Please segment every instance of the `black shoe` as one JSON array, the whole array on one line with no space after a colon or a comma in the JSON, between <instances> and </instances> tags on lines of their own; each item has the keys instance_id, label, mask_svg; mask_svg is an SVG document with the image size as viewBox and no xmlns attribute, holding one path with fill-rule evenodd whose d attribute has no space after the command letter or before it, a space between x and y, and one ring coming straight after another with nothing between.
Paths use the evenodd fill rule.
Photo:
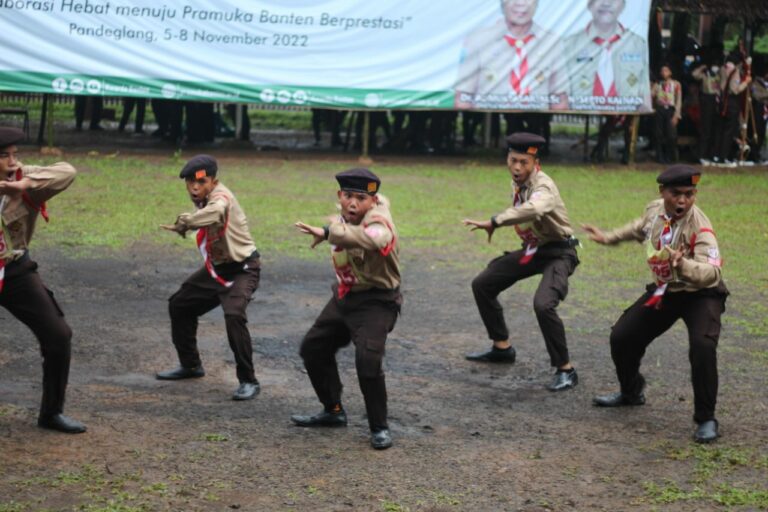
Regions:
<instances>
[{"instance_id":1,"label":"black shoe","mask_svg":"<svg viewBox=\"0 0 768 512\"><path fill-rule=\"evenodd\" d=\"M642 392L637 395L627 395L620 392L617 392L606 395L597 396L593 398L593 404L597 406L604 407L636 406L643 405L645 404L645 396Z\"/></svg>"},{"instance_id":2,"label":"black shoe","mask_svg":"<svg viewBox=\"0 0 768 512\"><path fill-rule=\"evenodd\" d=\"M716 440L719 436L719 425L716 419L711 419L703 422L699 424L695 433L694 434L694 440L698 443L710 443Z\"/></svg>"},{"instance_id":3,"label":"black shoe","mask_svg":"<svg viewBox=\"0 0 768 512\"><path fill-rule=\"evenodd\" d=\"M184 379L199 378L204 376L205 372L202 366L191 368L180 366L175 369L157 373L155 377L159 380L179 380Z\"/></svg>"},{"instance_id":4,"label":"black shoe","mask_svg":"<svg viewBox=\"0 0 768 512\"><path fill-rule=\"evenodd\" d=\"M389 429L385 428L380 430L374 431L371 432L371 444L374 449L381 450L386 449L392 446L392 440L391 435Z\"/></svg>"},{"instance_id":5,"label":"black shoe","mask_svg":"<svg viewBox=\"0 0 768 512\"><path fill-rule=\"evenodd\" d=\"M342 427L347 425L347 417L345 412L342 408L339 412L334 413L325 410L313 416L303 415L292 415L291 420L295 425L305 427Z\"/></svg>"},{"instance_id":6,"label":"black shoe","mask_svg":"<svg viewBox=\"0 0 768 512\"><path fill-rule=\"evenodd\" d=\"M56 414L52 415L42 416L38 418L38 426L42 428L73 434L82 433L86 432L87 429L85 425L77 421L62 414Z\"/></svg>"},{"instance_id":7,"label":"black shoe","mask_svg":"<svg viewBox=\"0 0 768 512\"><path fill-rule=\"evenodd\" d=\"M248 400L252 399L257 396L260 392L260 386L258 382L244 382L239 385L237 390L233 394L232 399L240 401L241 400Z\"/></svg>"},{"instance_id":8,"label":"black shoe","mask_svg":"<svg viewBox=\"0 0 768 512\"><path fill-rule=\"evenodd\" d=\"M569 389L575 387L578 383L578 377L575 368L568 370L558 370L555 374L552 383L546 388L551 391L560 391Z\"/></svg>"},{"instance_id":9,"label":"black shoe","mask_svg":"<svg viewBox=\"0 0 768 512\"><path fill-rule=\"evenodd\" d=\"M497 363L506 363L511 364L515 362L516 356L516 352L514 348L510 347L506 349L499 349L494 346L490 350L485 352L471 353L465 356L467 360L473 361Z\"/></svg>"}]
</instances>

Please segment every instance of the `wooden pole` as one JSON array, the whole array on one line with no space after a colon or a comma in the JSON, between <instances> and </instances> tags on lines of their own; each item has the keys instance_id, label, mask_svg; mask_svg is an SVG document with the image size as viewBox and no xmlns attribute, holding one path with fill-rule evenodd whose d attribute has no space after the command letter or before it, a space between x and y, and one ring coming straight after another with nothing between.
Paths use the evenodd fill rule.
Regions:
<instances>
[{"instance_id":1,"label":"wooden pole","mask_svg":"<svg viewBox=\"0 0 768 512\"><path fill-rule=\"evenodd\" d=\"M47 133L47 139L48 147L54 147L54 102L52 97L48 102L47 109L46 121Z\"/></svg>"},{"instance_id":2,"label":"wooden pole","mask_svg":"<svg viewBox=\"0 0 768 512\"><path fill-rule=\"evenodd\" d=\"M587 114L585 122L584 141L584 146L583 161L588 163L589 157L589 138L590 116Z\"/></svg>"},{"instance_id":3,"label":"wooden pole","mask_svg":"<svg viewBox=\"0 0 768 512\"><path fill-rule=\"evenodd\" d=\"M492 113L486 112L484 116L483 131L483 147L487 149L491 147L491 133Z\"/></svg>"},{"instance_id":4,"label":"wooden pole","mask_svg":"<svg viewBox=\"0 0 768 512\"><path fill-rule=\"evenodd\" d=\"M371 165L373 162L369 155L369 148L370 126L370 111L366 110L364 113L362 149L362 154L358 160L361 164L366 165Z\"/></svg>"},{"instance_id":5,"label":"wooden pole","mask_svg":"<svg viewBox=\"0 0 768 512\"><path fill-rule=\"evenodd\" d=\"M635 162L637 144L638 132L640 117L636 115L631 117L630 134L630 142L628 150L628 164L634 164Z\"/></svg>"},{"instance_id":6,"label":"wooden pole","mask_svg":"<svg viewBox=\"0 0 768 512\"><path fill-rule=\"evenodd\" d=\"M43 102L41 110L41 114L40 123L38 129L38 134L37 141L38 145L42 145L44 136L44 132L46 124L48 105L50 94L43 94Z\"/></svg>"}]
</instances>

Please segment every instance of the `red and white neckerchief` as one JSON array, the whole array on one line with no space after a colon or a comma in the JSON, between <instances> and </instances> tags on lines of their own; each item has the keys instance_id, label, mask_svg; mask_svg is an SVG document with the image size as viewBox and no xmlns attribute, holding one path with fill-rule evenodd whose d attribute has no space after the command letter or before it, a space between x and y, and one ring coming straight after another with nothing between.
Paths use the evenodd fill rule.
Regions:
<instances>
[{"instance_id":1,"label":"red and white neckerchief","mask_svg":"<svg viewBox=\"0 0 768 512\"><path fill-rule=\"evenodd\" d=\"M649 266L656 278L656 288L651 296L644 304L644 306L660 309L662 300L669 283L673 277L672 267L669 258L659 258L658 253L665 247L671 247L674 243L680 231L678 226L673 226L674 222L670 216L663 214L658 217L664 220L664 225L659 237L659 239L654 248L655 252L649 256L648 261ZM652 237L653 230L656 220L655 218L650 231ZM650 239L648 243L653 243Z\"/></svg>"},{"instance_id":2,"label":"red and white neckerchief","mask_svg":"<svg viewBox=\"0 0 768 512\"><path fill-rule=\"evenodd\" d=\"M203 257L205 266L210 276L217 282L223 286L230 288L235 283L232 281L228 281L220 277L215 270L210 255L212 243L224 237L228 224L229 217L227 212L224 225L216 234L215 238L209 238L207 228L205 227L198 229L196 236L197 245L202 256Z\"/></svg>"},{"instance_id":3,"label":"red and white neckerchief","mask_svg":"<svg viewBox=\"0 0 768 512\"><path fill-rule=\"evenodd\" d=\"M39 213L43 218L45 222L49 222L49 215L47 209L46 203L42 202L38 205L34 202L25 190L21 195L23 201L31 208ZM15 175L16 181L21 181L23 178L23 173L21 168L18 168Z\"/></svg>"},{"instance_id":4,"label":"red and white neckerchief","mask_svg":"<svg viewBox=\"0 0 768 512\"><path fill-rule=\"evenodd\" d=\"M612 60L612 48L615 43L620 40L621 36L625 29L620 23L619 26L619 32L607 39L597 36L591 40L601 48L597 69L593 86L593 96L597 96L614 97L618 96L615 83L614 72L614 68ZM588 25L587 32L591 28Z\"/></svg>"},{"instance_id":5,"label":"red and white neckerchief","mask_svg":"<svg viewBox=\"0 0 768 512\"><path fill-rule=\"evenodd\" d=\"M531 228L524 229L518 225L514 226L516 232L523 242L524 248L524 253L518 263L522 265L528 264L532 260L538 249L539 241ZM523 197L526 187L517 187L516 185L513 200L513 206L516 207L520 206L525 202Z\"/></svg>"},{"instance_id":6,"label":"red and white neckerchief","mask_svg":"<svg viewBox=\"0 0 768 512\"><path fill-rule=\"evenodd\" d=\"M515 49L516 57L510 73L510 84L517 95L530 95L530 86L526 85L523 89L522 84L528 72L528 64L526 46L535 36L534 34L529 34L522 38L515 38L506 34L504 38L509 45Z\"/></svg>"}]
</instances>

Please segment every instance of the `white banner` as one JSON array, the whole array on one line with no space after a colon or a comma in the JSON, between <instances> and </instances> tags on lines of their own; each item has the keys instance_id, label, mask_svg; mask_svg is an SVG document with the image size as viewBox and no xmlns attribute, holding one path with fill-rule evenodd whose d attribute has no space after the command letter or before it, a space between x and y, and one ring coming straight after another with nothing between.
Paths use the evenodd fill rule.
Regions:
<instances>
[{"instance_id":1,"label":"white banner","mask_svg":"<svg viewBox=\"0 0 768 512\"><path fill-rule=\"evenodd\" d=\"M0 0L0 90L73 94L306 105L323 107L389 109L395 108L607 112L650 112L647 35L650 0L485 0L391 0L259 1L191 0L169 3L146 0Z\"/></svg>"}]
</instances>

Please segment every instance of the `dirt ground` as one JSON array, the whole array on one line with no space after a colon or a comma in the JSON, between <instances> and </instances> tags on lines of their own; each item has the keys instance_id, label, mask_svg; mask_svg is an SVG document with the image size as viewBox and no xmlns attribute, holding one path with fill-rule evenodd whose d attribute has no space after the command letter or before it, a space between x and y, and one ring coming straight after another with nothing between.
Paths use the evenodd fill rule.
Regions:
<instances>
[{"instance_id":1,"label":"dirt ground","mask_svg":"<svg viewBox=\"0 0 768 512\"><path fill-rule=\"evenodd\" d=\"M234 402L229 398L237 383L220 308L202 318L198 337L207 375L202 379L180 382L156 381L153 373L177 364L169 336L166 300L198 263L189 252L175 254L139 245L118 255L73 259L51 250L35 252L44 281L55 291L73 329L73 360L66 412L88 424L88 434L71 436L40 430L35 425L40 389L40 359L35 338L3 309L0 318L0 510L73 510L106 511L161 510L520 510L711 510L719 507L711 500L680 499L668 504L652 503L660 488L708 488L730 481L739 488L764 490L768 467L764 361L744 361L743 354L762 341L725 331L720 352L721 388L719 415L724 436L717 448L736 454L708 476L690 439L692 406L685 332L678 327L650 346L643 368L649 382L647 406L617 410L597 410L589 404L593 395L616 388L607 342L608 325L597 321L588 303L567 303L562 307L581 381L577 389L555 395L544 389L551 371L531 306L532 294L524 289L503 295L518 351L518 363L502 367L467 362L462 353L488 346L468 287L474 270L452 271L432 266L424 255L407 255L404 260L405 310L387 345L386 366L394 447L382 452L371 450L350 347L339 353L350 425L345 429L313 430L291 426L290 414L320 410L296 351L302 336L329 297L333 277L324 251L312 262L265 257L262 284L248 310L262 392L253 402Z\"/></svg>"}]
</instances>

